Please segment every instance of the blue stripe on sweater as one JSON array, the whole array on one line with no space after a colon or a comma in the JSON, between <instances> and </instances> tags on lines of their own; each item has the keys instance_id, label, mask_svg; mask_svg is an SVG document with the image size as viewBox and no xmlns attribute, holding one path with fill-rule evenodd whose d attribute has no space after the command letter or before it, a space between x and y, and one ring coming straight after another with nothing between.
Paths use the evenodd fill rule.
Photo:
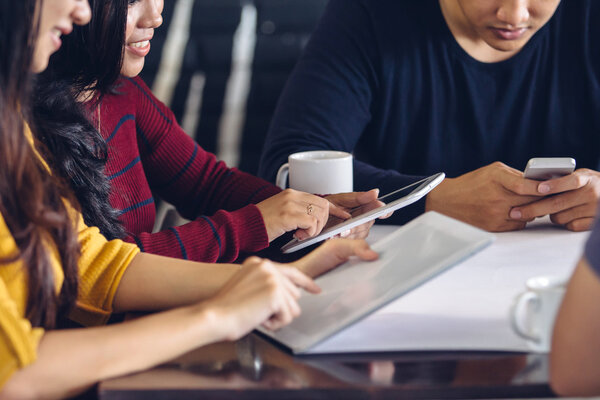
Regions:
<instances>
[{"instance_id":1,"label":"blue stripe on sweater","mask_svg":"<svg viewBox=\"0 0 600 400\"><path fill-rule=\"evenodd\" d=\"M130 82L134 84L144 95L151 103L153 106L159 113L167 122L168 124L172 124L172 122L162 111L151 96L133 79L131 78L127 78Z\"/></svg>"},{"instance_id":2,"label":"blue stripe on sweater","mask_svg":"<svg viewBox=\"0 0 600 400\"><path fill-rule=\"evenodd\" d=\"M183 259L187 260L188 258L186 250L184 245L178 233L174 227L168 229L173 232L180 247Z\"/></svg>"},{"instance_id":3,"label":"blue stripe on sweater","mask_svg":"<svg viewBox=\"0 0 600 400\"><path fill-rule=\"evenodd\" d=\"M163 187L167 187L171 185L177 181L189 168L192 164L196 157L198 153L199 146L195 143L193 153L190 158L181 170L172 178L166 183L160 186Z\"/></svg>"},{"instance_id":4,"label":"blue stripe on sweater","mask_svg":"<svg viewBox=\"0 0 600 400\"><path fill-rule=\"evenodd\" d=\"M250 204L255 196L262 191L272 186L271 184L267 184L265 185L264 185L255 190L249 197L247 201L248 204Z\"/></svg>"},{"instance_id":5,"label":"blue stripe on sweater","mask_svg":"<svg viewBox=\"0 0 600 400\"><path fill-rule=\"evenodd\" d=\"M218 258L222 257L221 256L221 249L222 245L221 244L221 240L219 235L216 229L210 219L205 216L201 216L202 219L206 221L211 228L213 232L213 234L217 241L219 247Z\"/></svg>"},{"instance_id":6,"label":"blue stripe on sweater","mask_svg":"<svg viewBox=\"0 0 600 400\"><path fill-rule=\"evenodd\" d=\"M144 247L141 241L137 236L134 235L132 236L136 244L139 248L141 252L145 252Z\"/></svg>"},{"instance_id":7,"label":"blue stripe on sweater","mask_svg":"<svg viewBox=\"0 0 600 400\"><path fill-rule=\"evenodd\" d=\"M136 209L142 207L146 205L152 204L154 201L153 197L150 198L143 201L128 207L120 211L119 215L122 215L126 213Z\"/></svg>"},{"instance_id":8,"label":"blue stripe on sweater","mask_svg":"<svg viewBox=\"0 0 600 400\"><path fill-rule=\"evenodd\" d=\"M122 175L128 171L141 161L140 157L138 156L120 171L112 175L108 176L108 180L112 180L117 177Z\"/></svg>"},{"instance_id":9,"label":"blue stripe on sweater","mask_svg":"<svg viewBox=\"0 0 600 400\"><path fill-rule=\"evenodd\" d=\"M116 126L112 133L109 136L104 142L109 143L115 136L121 127L124 123L130 120L135 120L135 116L131 114L126 114L128 115L123 116Z\"/></svg>"}]
</instances>

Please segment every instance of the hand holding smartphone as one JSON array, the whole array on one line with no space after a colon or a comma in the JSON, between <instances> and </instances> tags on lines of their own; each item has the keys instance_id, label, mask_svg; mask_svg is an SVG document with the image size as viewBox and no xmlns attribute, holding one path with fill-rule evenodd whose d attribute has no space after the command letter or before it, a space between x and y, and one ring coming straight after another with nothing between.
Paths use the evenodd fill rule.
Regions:
<instances>
[{"instance_id":1,"label":"hand holding smartphone","mask_svg":"<svg viewBox=\"0 0 600 400\"><path fill-rule=\"evenodd\" d=\"M576 163L575 159L568 157L551 157L547 158L531 158L528 162L524 172L524 178L543 181L552 179L571 174L575 169Z\"/></svg>"}]
</instances>

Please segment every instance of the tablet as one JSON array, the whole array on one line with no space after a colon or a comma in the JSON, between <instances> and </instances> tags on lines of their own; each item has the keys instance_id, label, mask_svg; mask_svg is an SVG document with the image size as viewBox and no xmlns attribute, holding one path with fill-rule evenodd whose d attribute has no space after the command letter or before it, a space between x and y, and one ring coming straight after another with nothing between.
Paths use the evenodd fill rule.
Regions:
<instances>
[{"instance_id":1,"label":"tablet","mask_svg":"<svg viewBox=\"0 0 600 400\"><path fill-rule=\"evenodd\" d=\"M388 235L371 246L379 255L379 259L371 262L361 261L355 258L315 279L323 291L318 295L304 294L298 301L303 313L290 324L277 331L270 331L260 327L259 331L290 349L295 353L310 353L313 347L327 338L356 322L399 297L411 291L489 245L494 240L494 235L472 226L435 212L427 212Z\"/></svg>"},{"instance_id":2,"label":"tablet","mask_svg":"<svg viewBox=\"0 0 600 400\"><path fill-rule=\"evenodd\" d=\"M360 207L350 212L353 216L334 225L326 228L317 235L303 240L294 239L283 246L280 250L285 253L290 253L327 239L372 220L418 201L445 179L445 173L439 173L377 198L386 205L365 212L361 212Z\"/></svg>"}]
</instances>

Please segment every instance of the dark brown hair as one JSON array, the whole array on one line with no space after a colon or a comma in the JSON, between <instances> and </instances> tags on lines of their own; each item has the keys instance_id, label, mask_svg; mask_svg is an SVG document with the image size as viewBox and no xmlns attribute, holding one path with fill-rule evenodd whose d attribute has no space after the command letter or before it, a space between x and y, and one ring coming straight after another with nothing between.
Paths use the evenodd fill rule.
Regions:
<instances>
[{"instance_id":1,"label":"dark brown hair","mask_svg":"<svg viewBox=\"0 0 600 400\"><path fill-rule=\"evenodd\" d=\"M88 112L76 99L85 92L92 90L97 94L95 101L100 101L102 95L111 92L121 70L127 13L127 0L89 0L93 16L87 26L76 26L72 34L64 37L62 48L52 57L48 69L38 77L33 100L33 114L36 124L35 135L49 151L44 156L56 174L61 176L69 185L79 202L86 224L97 227L108 239L123 238L126 232L119 218L119 212L110 205L111 184L105 173L107 157L107 145L97 129L90 123Z\"/></svg>"},{"instance_id":2,"label":"dark brown hair","mask_svg":"<svg viewBox=\"0 0 600 400\"><path fill-rule=\"evenodd\" d=\"M78 267L79 248L75 226L64 200L74 201L66 186L51 175L35 152L30 140L25 134L25 121L30 120L30 84L34 42L37 35L36 5L41 10L42 0L0 1L0 211L18 247L18 253L1 260L3 269L7 263L21 261L27 278L27 301L26 316L34 326L53 328L59 316L65 315L75 304L78 288ZM51 259L52 245L57 249L65 279L57 295L56 291L56 278Z\"/></svg>"}]
</instances>

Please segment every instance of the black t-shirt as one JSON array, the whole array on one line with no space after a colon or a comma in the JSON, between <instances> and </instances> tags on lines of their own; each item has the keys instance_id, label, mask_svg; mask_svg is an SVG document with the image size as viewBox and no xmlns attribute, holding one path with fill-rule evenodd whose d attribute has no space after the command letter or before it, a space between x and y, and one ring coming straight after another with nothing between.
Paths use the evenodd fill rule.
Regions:
<instances>
[{"instance_id":1,"label":"black t-shirt","mask_svg":"<svg viewBox=\"0 0 600 400\"><path fill-rule=\"evenodd\" d=\"M326 12L282 94L263 152L259 174L272 182L277 170L290 153L307 150L330 149L355 152L355 191L379 187L385 193L423 176L442 171L450 177L455 177L496 161L501 161L522 171L530 157L568 156L576 158L579 167L598 169L600 151L600 0L564 0L548 23L538 31L520 52L506 61L494 63L479 62L466 53L455 40L446 23L437 0L330 0ZM396 213L390 222L404 222L423 212L424 205L422 201L420 207L411 206Z\"/></svg>"}]
</instances>

